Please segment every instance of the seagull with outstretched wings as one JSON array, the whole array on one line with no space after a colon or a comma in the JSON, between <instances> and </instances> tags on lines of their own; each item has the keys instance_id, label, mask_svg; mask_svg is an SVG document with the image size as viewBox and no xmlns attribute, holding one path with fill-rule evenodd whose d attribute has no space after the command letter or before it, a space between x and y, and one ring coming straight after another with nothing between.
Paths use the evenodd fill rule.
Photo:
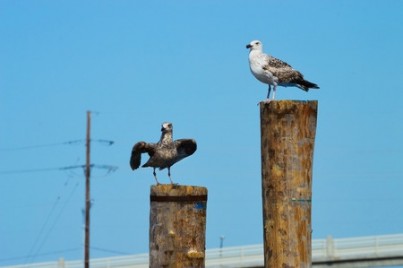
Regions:
<instances>
[{"instance_id":1,"label":"seagull with outstretched wings","mask_svg":"<svg viewBox=\"0 0 403 268\"><path fill-rule=\"evenodd\" d=\"M149 157L148 161L141 167L152 167L155 180L159 184L156 174L155 169L158 168L161 170L167 167L168 171L168 177L173 185L173 182L171 178L170 169L175 163L191 155L196 151L197 147L196 141L193 139L179 139L174 141L172 136L173 134L173 128L172 123L167 122L162 124L161 132L162 132L160 140L156 143L149 143L142 141L136 143L133 147L130 160L130 165L133 171L134 170L140 167L141 161L141 153L148 153Z\"/></svg>"}]
</instances>

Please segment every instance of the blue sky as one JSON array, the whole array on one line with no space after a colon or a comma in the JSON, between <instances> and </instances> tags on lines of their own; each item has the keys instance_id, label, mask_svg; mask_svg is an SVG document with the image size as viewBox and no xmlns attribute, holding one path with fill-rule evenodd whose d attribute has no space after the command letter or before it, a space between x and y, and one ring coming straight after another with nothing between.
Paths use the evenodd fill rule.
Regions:
<instances>
[{"instance_id":1,"label":"blue sky","mask_svg":"<svg viewBox=\"0 0 403 268\"><path fill-rule=\"evenodd\" d=\"M278 88L276 99L319 100L317 133L314 160L312 218L313 238L362 236L401 233L403 225L403 164L403 89L403 1L175 1L50 1L16 1L2 0L0 4L0 232L0 265L56 260L61 256L69 260L83 258L83 237L84 175L82 169L60 170L56 168L85 164L84 142L64 143L85 138L86 110L92 110L92 139L114 140L112 147L97 141L92 142L92 164L118 166L114 173L101 168L92 170L91 257L101 257L148 252L149 190L154 181L151 168L131 171L128 164L132 145L139 140L154 141L159 140L161 123L168 120L174 124L174 138L195 138L198 143L197 153L172 167L173 180L181 184L206 186L209 191L207 223L207 248L219 247L220 236L225 236L224 247L262 243L262 217L260 179L260 135L258 102L266 97L267 86L257 81L249 71L246 44L255 39L263 41L265 51L289 63L322 88L307 93L295 88ZM157 173L161 182L169 182L165 171ZM20 147L46 145L28 149ZM53 169L39 172L35 169Z\"/></svg>"}]
</instances>

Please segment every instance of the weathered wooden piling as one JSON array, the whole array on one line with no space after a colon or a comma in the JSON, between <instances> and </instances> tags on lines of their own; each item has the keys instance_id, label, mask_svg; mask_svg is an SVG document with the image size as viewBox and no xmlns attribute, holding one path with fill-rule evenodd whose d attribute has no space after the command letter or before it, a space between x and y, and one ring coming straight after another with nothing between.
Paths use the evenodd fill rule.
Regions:
<instances>
[{"instance_id":1,"label":"weathered wooden piling","mask_svg":"<svg viewBox=\"0 0 403 268\"><path fill-rule=\"evenodd\" d=\"M151 187L150 199L149 260L149 265L151 268L162 267L170 268L205 267L205 242L206 220L207 194L207 188L194 186L183 186L168 184L162 185L155 185Z\"/></svg>"},{"instance_id":2,"label":"weathered wooden piling","mask_svg":"<svg viewBox=\"0 0 403 268\"><path fill-rule=\"evenodd\" d=\"M299 268L311 267L311 208L312 186L312 174L313 156L317 117L317 101L272 101L267 103L260 103L261 133L262 188L263 208L264 238L264 257L265 267L276 267Z\"/></svg>"}]
</instances>

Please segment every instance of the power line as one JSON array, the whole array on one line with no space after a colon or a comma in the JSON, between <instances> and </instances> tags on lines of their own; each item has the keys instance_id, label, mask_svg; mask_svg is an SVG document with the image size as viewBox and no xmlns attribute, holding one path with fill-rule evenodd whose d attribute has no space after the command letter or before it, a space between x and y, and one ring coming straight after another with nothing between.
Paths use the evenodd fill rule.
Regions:
<instances>
[{"instance_id":1,"label":"power line","mask_svg":"<svg viewBox=\"0 0 403 268\"><path fill-rule=\"evenodd\" d=\"M27 173L41 172L56 171L60 171L72 169L83 168L83 169L87 166L83 165L73 165L69 166L52 168L47 168L29 169L9 170L0 171L0 175L14 174ZM107 165L100 165L92 164L91 163L90 168L95 168L106 169L108 170L108 174L117 170L118 168L117 166Z\"/></svg>"},{"instance_id":2,"label":"power line","mask_svg":"<svg viewBox=\"0 0 403 268\"><path fill-rule=\"evenodd\" d=\"M53 143L34 145L30 145L17 147L1 148L0 147L0 151L13 151L26 150L43 148L59 146L64 145L72 145L76 144L85 143L85 139L78 139L76 140L72 140L64 142ZM115 142L111 140L99 139L91 139L90 142L97 142L104 145L109 146L113 145Z\"/></svg>"},{"instance_id":3,"label":"power line","mask_svg":"<svg viewBox=\"0 0 403 268\"><path fill-rule=\"evenodd\" d=\"M47 168L29 169L12 170L8 170L0 171L0 175L13 174L25 173L42 172L52 171L61 170L67 169L67 167L61 167L57 168Z\"/></svg>"},{"instance_id":4,"label":"power line","mask_svg":"<svg viewBox=\"0 0 403 268\"><path fill-rule=\"evenodd\" d=\"M38 234L29 252L25 261L26 264L34 255L33 254L36 249L37 249L38 245L38 244L43 237L43 233L44 233L47 226L52 216L54 215L56 208L62 199L63 198L61 192L56 198L56 199L51 209L48 214L44 223L43 223L39 233ZM68 178L63 185L63 187L62 191L64 191L68 185L70 179Z\"/></svg>"},{"instance_id":5,"label":"power line","mask_svg":"<svg viewBox=\"0 0 403 268\"><path fill-rule=\"evenodd\" d=\"M129 255L130 253L119 251L114 250L110 249L108 249L97 247L91 246L90 248L94 250L101 251L99 252L104 252L111 253L119 255Z\"/></svg>"},{"instance_id":6,"label":"power line","mask_svg":"<svg viewBox=\"0 0 403 268\"><path fill-rule=\"evenodd\" d=\"M57 254L69 252L81 250L81 248L71 248L69 249L60 250L56 251L48 252L40 254L37 255L37 257L41 256L45 256ZM25 259L30 256L18 256L16 257L12 257L8 258L0 259L0 262L5 262L19 260Z\"/></svg>"},{"instance_id":7,"label":"power line","mask_svg":"<svg viewBox=\"0 0 403 268\"><path fill-rule=\"evenodd\" d=\"M74 144L83 143L84 141L83 139L79 139L77 140L72 140L64 142L54 143L42 144L36 145L32 145L16 147L4 148L0 148L0 151L11 151L24 150L41 148L58 146L63 145L70 145Z\"/></svg>"},{"instance_id":8,"label":"power line","mask_svg":"<svg viewBox=\"0 0 403 268\"><path fill-rule=\"evenodd\" d=\"M90 139L91 142L97 142L101 144L103 144L107 146L110 146L114 144L114 141L110 140L101 139L93 140L95 139Z\"/></svg>"},{"instance_id":9,"label":"power line","mask_svg":"<svg viewBox=\"0 0 403 268\"><path fill-rule=\"evenodd\" d=\"M29 259L33 257L33 252L37 246L38 243L42 235L45 230L45 228L47 225L61 198L60 196L61 195L57 196L56 200L53 205L52 208L49 213L37 236L29 252L25 261L27 263Z\"/></svg>"},{"instance_id":10,"label":"power line","mask_svg":"<svg viewBox=\"0 0 403 268\"><path fill-rule=\"evenodd\" d=\"M96 140L90 139L90 119L91 112L87 110L87 132L86 139L74 140L65 142L26 146L10 148L0 148L0 151L12 151L33 149L50 147L64 145L76 144L85 142L86 148L86 165L76 165L52 168L21 169L0 171L0 175L5 174L12 174L25 173L67 170L71 170L81 168L85 170L86 184L86 196L85 201L86 207L85 240L84 253L85 257L84 262L86 268L89 267L89 220L91 200L89 193L90 172L92 168L106 169L108 174L117 170L118 166L104 165L99 165L91 164L90 159L90 143L95 142L108 146L114 145L114 141L101 139ZM28 256L24 257L26 262L33 261L36 257L42 255L40 253L44 245L55 227L65 208L69 202L78 186L78 182L62 206L59 212L50 224L48 229L48 222L54 213L55 209L59 202L61 196L58 196L56 201L53 206L40 230L40 231L29 252ZM45 229L49 230L45 233Z\"/></svg>"},{"instance_id":11,"label":"power line","mask_svg":"<svg viewBox=\"0 0 403 268\"><path fill-rule=\"evenodd\" d=\"M78 188L79 182L77 182L74 186L66 200L62 206L60 210L47 232L43 237L43 238L39 243L39 244L36 250L33 255L26 257L33 261L37 256L41 256L40 255L39 253L49 237L49 236L55 227L64 211L67 205L70 201L74 194L77 188Z\"/></svg>"}]
</instances>

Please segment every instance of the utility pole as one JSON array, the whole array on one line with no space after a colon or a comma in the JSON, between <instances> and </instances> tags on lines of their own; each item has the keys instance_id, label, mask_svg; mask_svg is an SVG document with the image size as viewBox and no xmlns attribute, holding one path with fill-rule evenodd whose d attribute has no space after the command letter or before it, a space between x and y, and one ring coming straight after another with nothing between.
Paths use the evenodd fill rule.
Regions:
<instances>
[{"instance_id":1,"label":"utility pole","mask_svg":"<svg viewBox=\"0 0 403 268\"><path fill-rule=\"evenodd\" d=\"M91 169L90 160L90 142L91 144L90 136L91 116L91 112L87 110L87 117L86 140L86 156L85 175L86 179L85 200L85 235L84 258L84 268L90 268L89 262L90 254L89 250L90 246L90 209L91 205L90 192L90 167Z\"/></svg>"}]
</instances>

